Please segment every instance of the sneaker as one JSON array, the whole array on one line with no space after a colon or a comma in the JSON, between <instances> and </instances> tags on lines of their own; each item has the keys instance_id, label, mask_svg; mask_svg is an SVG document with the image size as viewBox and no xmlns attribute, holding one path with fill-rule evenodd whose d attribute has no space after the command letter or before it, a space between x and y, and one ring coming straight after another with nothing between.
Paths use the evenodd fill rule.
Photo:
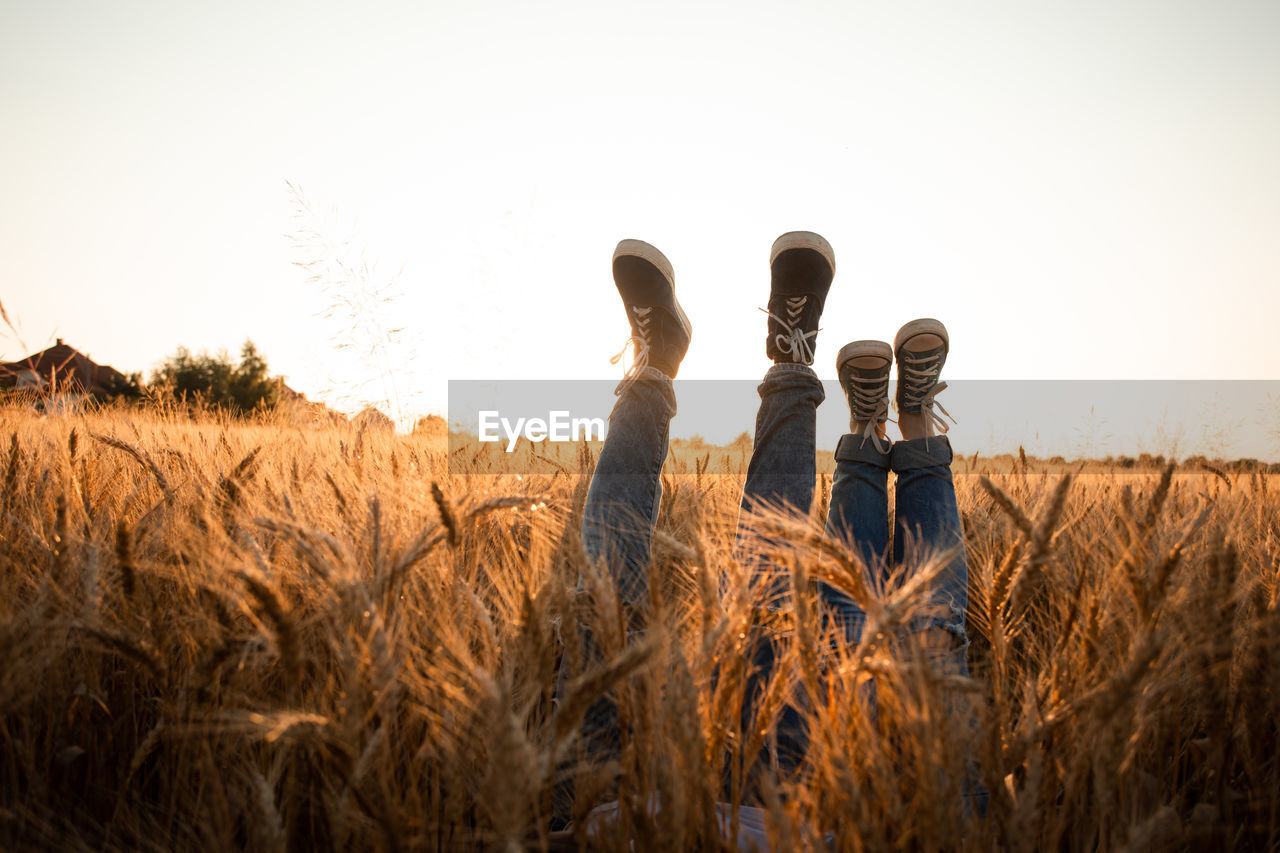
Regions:
<instances>
[{"instance_id":1,"label":"sneaker","mask_svg":"<svg viewBox=\"0 0 1280 853\"><path fill-rule=\"evenodd\" d=\"M842 347L837 356L837 374L850 408L850 430L855 434L861 432L863 436L862 445L870 437L881 454L889 451L883 439L883 426L888 418L890 374L894 356L893 348L886 342L871 340L850 342Z\"/></svg>"},{"instance_id":2,"label":"sneaker","mask_svg":"<svg viewBox=\"0 0 1280 853\"><path fill-rule=\"evenodd\" d=\"M896 404L899 415L922 414L925 438L936 435L938 430L945 434L949 427L945 420L934 411L935 407L950 419L950 415L934 398L948 385L938 380L948 352L949 338L944 325L936 319L923 318L909 322L900 329L895 338L894 349L898 370L898 382Z\"/></svg>"},{"instance_id":3,"label":"sneaker","mask_svg":"<svg viewBox=\"0 0 1280 853\"><path fill-rule=\"evenodd\" d=\"M667 258L654 246L639 240L623 239L616 247L612 261L613 277L626 309L631 328L631 336L621 352L610 361L615 364L625 355L627 347L634 344L634 360L627 372L627 379L634 379L645 366L653 366L671 378L675 377L691 341L691 324L675 297L673 268Z\"/></svg>"},{"instance_id":4,"label":"sneaker","mask_svg":"<svg viewBox=\"0 0 1280 853\"><path fill-rule=\"evenodd\" d=\"M771 290L766 312L769 316L766 354L775 363L813 364L818 324L835 271L834 253L828 242L816 233L804 231L783 233L774 243L770 254Z\"/></svg>"}]
</instances>

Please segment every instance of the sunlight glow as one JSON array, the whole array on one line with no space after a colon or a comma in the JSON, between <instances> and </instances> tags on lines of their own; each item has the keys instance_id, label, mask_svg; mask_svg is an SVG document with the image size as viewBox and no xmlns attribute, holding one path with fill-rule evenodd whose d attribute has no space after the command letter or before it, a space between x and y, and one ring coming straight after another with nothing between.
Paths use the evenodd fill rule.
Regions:
<instances>
[{"instance_id":1,"label":"sunlight glow","mask_svg":"<svg viewBox=\"0 0 1280 853\"><path fill-rule=\"evenodd\" d=\"M351 412L367 401L393 401L402 422L443 407L446 378L615 378L607 359L627 332L607 264L617 239L634 236L658 245L675 263L678 289L695 329L682 377L755 379L767 366L762 345L768 245L783 230L818 230L834 244L839 268L819 338L818 370L830 377L835 349L851 338L886 338L913 316L943 317L956 342L947 372L959 378L1276 378L1280 369L1269 324L1279 312L1280 140L1280 9L1255 1L1175 8L1149 0L1124 5L930 7L855 3L662 3L643 14L588 3L376 3L366 6L229 3L217 7L82 3L72 15L38 3L6 4L0 18L0 108L7 128L0 160L0 257L5 303L32 348L58 336L121 370L148 370L177 347L233 351L251 337L294 388ZM294 183L335 232L355 235L329 252L386 299L351 299L346 327L325 290L299 269L297 201L285 181ZM7 338L4 357L25 355Z\"/></svg>"}]
</instances>

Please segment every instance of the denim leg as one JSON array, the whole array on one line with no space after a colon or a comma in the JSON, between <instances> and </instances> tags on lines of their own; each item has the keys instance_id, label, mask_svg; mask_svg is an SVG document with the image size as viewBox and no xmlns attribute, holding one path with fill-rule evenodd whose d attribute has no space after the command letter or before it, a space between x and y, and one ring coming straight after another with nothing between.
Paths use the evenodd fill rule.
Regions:
<instances>
[{"instance_id":1,"label":"denim leg","mask_svg":"<svg viewBox=\"0 0 1280 853\"><path fill-rule=\"evenodd\" d=\"M764 599L773 609L784 606L789 582L783 568L764 565L753 553L755 545L767 544L768 539L752 532L747 517L753 511L768 507L785 507L801 518L807 517L812 502L816 475L816 408L826 397L821 384L811 367L799 364L776 364L767 371L758 389L761 400L757 415L754 445L742 496L737 537L738 552L747 565L753 587L763 590Z\"/></svg>"},{"instance_id":2,"label":"denim leg","mask_svg":"<svg viewBox=\"0 0 1280 853\"><path fill-rule=\"evenodd\" d=\"M761 401L757 416L754 447L744 487L738 531L738 551L744 557L753 587L763 590L764 599L770 608L783 608L791 582L782 567L768 566L751 553L759 541L751 531L746 515L761 507L786 507L802 518L807 517L812 501L816 475L816 408L825 398L823 387L811 367L798 364L776 364L769 369L758 389ZM750 654L752 666L741 720L745 732L752 726L759 701L783 651L780 639L761 627L754 632ZM785 773L796 769L807 748L807 735L795 701L783 708L775 729L777 761ZM754 778L769 764L768 755L758 757L749 775Z\"/></svg>"},{"instance_id":3,"label":"denim leg","mask_svg":"<svg viewBox=\"0 0 1280 853\"><path fill-rule=\"evenodd\" d=\"M835 453L836 468L833 480L826 528L828 536L842 543L860 557L871 571L883 567L887 556L889 539L888 490L889 453L883 453L862 435L847 434L841 438ZM859 641L865 621L865 612L848 595L822 583L818 588L822 602L843 629L845 642L855 644ZM869 572L871 583L878 583L880 579Z\"/></svg>"},{"instance_id":4,"label":"denim leg","mask_svg":"<svg viewBox=\"0 0 1280 853\"><path fill-rule=\"evenodd\" d=\"M909 544L913 560L953 547L960 549L936 577L929 589L929 606L938 611L921 629L939 626L955 635L960 654L961 674L965 674L963 655L966 644L965 617L967 606L967 568L963 536L950 467L953 452L946 436L899 441L892 446L889 466L897 474L894 547L894 563L903 566Z\"/></svg>"},{"instance_id":5,"label":"denim leg","mask_svg":"<svg viewBox=\"0 0 1280 853\"><path fill-rule=\"evenodd\" d=\"M802 515L807 515L812 501L816 474L816 408L826 398L823 388L812 368L801 364L776 364L767 371L758 389L761 401L757 416L753 452L749 465L742 498L742 509L748 511L762 505L788 505Z\"/></svg>"},{"instance_id":6,"label":"denim leg","mask_svg":"<svg viewBox=\"0 0 1280 853\"><path fill-rule=\"evenodd\" d=\"M897 477L894 548L894 561L900 565L910 550L914 559L954 547L960 549L930 585L928 605L934 612L912 624L912 631L925 631L940 628L952 634L952 643L934 656L935 665L948 675L968 676L966 655L968 642L965 626L968 578L963 534L950 467L952 452L948 438L943 436L894 443L889 462ZM977 763L969 759L964 786L965 810L982 816L987 810L989 795L981 781ZM948 701L948 711L957 723L971 727L976 725L976 718L964 695L955 694Z\"/></svg>"},{"instance_id":7,"label":"denim leg","mask_svg":"<svg viewBox=\"0 0 1280 853\"><path fill-rule=\"evenodd\" d=\"M668 452L669 424L677 409L672 380L655 368L646 367L633 382L626 384L610 417L610 429L599 457L585 503L582 527L583 544L591 559L605 561L613 576L621 601L635 610L643 611L649 604L648 568L653 531L661 499L661 470Z\"/></svg>"},{"instance_id":8,"label":"denim leg","mask_svg":"<svg viewBox=\"0 0 1280 853\"><path fill-rule=\"evenodd\" d=\"M668 452L669 422L677 410L672 380L654 367L645 367L633 381L626 381L610 417L610 428L595 469L584 507L582 534L584 547L591 560L603 560L611 573L618 595L628 613L629 628L639 630L649 607L649 567L652 538L661 498L661 469ZM580 731L583 751L597 763L621 759L620 719L614 692L597 699L586 711ZM587 624L578 626L586 669L603 663L600 648ZM557 785L553 807L558 818L566 818L573 797L571 780L563 780ZM557 680L556 696L563 701L570 675L563 662ZM636 632L628 629L628 639Z\"/></svg>"}]
</instances>

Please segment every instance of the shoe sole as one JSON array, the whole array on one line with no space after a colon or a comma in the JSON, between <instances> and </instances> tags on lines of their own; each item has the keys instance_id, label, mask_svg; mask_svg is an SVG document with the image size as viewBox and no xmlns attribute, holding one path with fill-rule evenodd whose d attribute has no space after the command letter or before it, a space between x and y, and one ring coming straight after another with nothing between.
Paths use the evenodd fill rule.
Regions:
<instances>
[{"instance_id":1,"label":"shoe sole","mask_svg":"<svg viewBox=\"0 0 1280 853\"><path fill-rule=\"evenodd\" d=\"M616 261L619 257L628 256L638 257L650 263L662 273L670 285L674 288L674 273L672 265L663 253L655 247L643 241L632 239L623 239L617 244L612 260Z\"/></svg>"},{"instance_id":2,"label":"shoe sole","mask_svg":"<svg viewBox=\"0 0 1280 853\"><path fill-rule=\"evenodd\" d=\"M795 249L806 249L815 251L822 255L829 265L834 275L836 266L833 247L823 237L813 232L805 231L795 231L785 233L778 237L773 244L770 255L769 262L771 267L781 253Z\"/></svg>"},{"instance_id":3,"label":"shoe sole","mask_svg":"<svg viewBox=\"0 0 1280 853\"><path fill-rule=\"evenodd\" d=\"M630 239L622 239L614 250L612 261L616 261L619 257L630 256L637 257L653 265L664 277L669 287L669 294L672 308L687 337L691 340L692 334L691 323L675 295L674 274L673 266L663 253L652 245L640 240ZM647 299L646 302L652 302L652 299Z\"/></svg>"},{"instance_id":4,"label":"shoe sole","mask_svg":"<svg viewBox=\"0 0 1280 853\"><path fill-rule=\"evenodd\" d=\"M837 375L846 363L856 358L869 357L875 357L884 359L887 365L891 365L893 361L894 351L886 342L875 340L862 340L848 343L839 350L836 361Z\"/></svg>"},{"instance_id":5,"label":"shoe sole","mask_svg":"<svg viewBox=\"0 0 1280 853\"><path fill-rule=\"evenodd\" d=\"M922 318L906 323L898 332L894 339L893 353L898 353L906 342L917 335L926 334L932 334L940 337L943 342L944 352L949 351L949 338L946 328L940 321L930 318Z\"/></svg>"}]
</instances>

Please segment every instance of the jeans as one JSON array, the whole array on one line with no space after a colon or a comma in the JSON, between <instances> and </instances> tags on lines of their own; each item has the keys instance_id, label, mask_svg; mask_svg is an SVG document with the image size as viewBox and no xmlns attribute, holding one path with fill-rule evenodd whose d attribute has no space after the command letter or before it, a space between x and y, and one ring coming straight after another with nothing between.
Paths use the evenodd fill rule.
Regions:
<instances>
[{"instance_id":1,"label":"jeans","mask_svg":"<svg viewBox=\"0 0 1280 853\"><path fill-rule=\"evenodd\" d=\"M952 555L933 578L925 594L925 615L914 619L907 628L914 633L941 630L950 635L950 642L932 656L934 664L945 674L968 676L966 621L968 576L964 542L950 466L953 452L946 436L893 442L888 453L881 453L870 440L849 433L841 438L835 453L836 466L826 527L827 535L841 541L868 565L871 584L882 592L888 565L917 565L949 551ZM850 646L860 642L867 614L843 593L824 587L822 598ZM965 811L985 816L990 797L972 760L968 762L963 786ZM894 530L892 562L886 560L889 540L888 499L888 471L896 473ZM948 703L952 717L973 725L973 716L964 699L955 696ZM868 698L874 709L876 687L872 682Z\"/></svg>"},{"instance_id":2,"label":"jeans","mask_svg":"<svg viewBox=\"0 0 1280 853\"><path fill-rule=\"evenodd\" d=\"M669 422L677 410L672 380L655 368L645 367L633 382L626 382L610 417L609 433L599 456L585 503L582 530L583 543L589 557L609 565L622 604L634 611L645 609L649 601L648 569L652 536L661 501L661 470L668 451Z\"/></svg>"},{"instance_id":3,"label":"jeans","mask_svg":"<svg viewBox=\"0 0 1280 853\"><path fill-rule=\"evenodd\" d=\"M955 674L968 674L964 656L966 646L967 572L963 536L950 467L953 452L946 436L893 442L887 454L878 451L872 442L856 434L842 436L835 453L836 467L826 528L828 535L841 541L872 569L869 580L875 587L883 583L887 565L919 565L931 556L955 548L954 554L931 582L925 602L931 614L911 626L918 631L940 628L955 636ZM847 642L857 643L865 623L865 612L844 594L831 590L822 597L844 629ZM888 471L897 474L892 561L888 560L889 529L888 512Z\"/></svg>"},{"instance_id":4,"label":"jeans","mask_svg":"<svg viewBox=\"0 0 1280 853\"><path fill-rule=\"evenodd\" d=\"M677 410L672 379L654 367L645 367L631 380L625 380L619 387L619 397L610 416L610 430L597 462L585 503L582 524L582 543L589 559L607 566L624 612L628 640L640 630L650 601L648 570L652 540L662 496L661 470L668 451L669 422ZM616 761L622 758L618 708L610 696L598 698L585 713L581 731L585 751L597 761ZM585 624L579 632L586 669L603 662L598 640ZM565 781L556 792L554 809L558 817L565 817L572 794L572 785ZM561 664L556 691L558 698L564 700L568 682L567 666ZM583 582L579 579L579 596L583 594Z\"/></svg>"},{"instance_id":5,"label":"jeans","mask_svg":"<svg viewBox=\"0 0 1280 853\"><path fill-rule=\"evenodd\" d=\"M860 436L845 435L838 445L827 527L828 534L844 541L874 569L884 570L889 542L887 477L890 470L898 474L893 564L930 552L959 548L929 588L930 615L910 625L912 630L944 629L954 635L947 671L967 675L964 615L967 602L967 574L960 521L950 469L952 454L947 437L896 442L885 455ZM645 368L633 382L625 383L610 419L610 432L598 460L585 505L582 532L588 556L607 565L624 605L641 612L648 606L650 547L662 492L660 474L668 449L668 427L676 409L672 380L654 368ZM804 520L810 511L816 478L816 410L826 397L814 370L803 365L781 364L770 367L760 385L754 448L743 491L738 542L753 583L763 586L768 608L785 610L790 584L787 570L750 555L762 538L750 530L749 512L760 507L780 509ZM842 628L845 643L857 644L866 620L864 611L844 593L819 582L818 598ZM755 674L747 695L758 699L780 653L776 639L761 631L752 650ZM790 753L790 765L802 757L807 741L797 708L788 706L777 726L779 753ZM607 729L616 723L616 711L602 702L589 712L585 730L606 751ZM750 717L752 697L743 718ZM873 574L872 584L884 582Z\"/></svg>"}]
</instances>

